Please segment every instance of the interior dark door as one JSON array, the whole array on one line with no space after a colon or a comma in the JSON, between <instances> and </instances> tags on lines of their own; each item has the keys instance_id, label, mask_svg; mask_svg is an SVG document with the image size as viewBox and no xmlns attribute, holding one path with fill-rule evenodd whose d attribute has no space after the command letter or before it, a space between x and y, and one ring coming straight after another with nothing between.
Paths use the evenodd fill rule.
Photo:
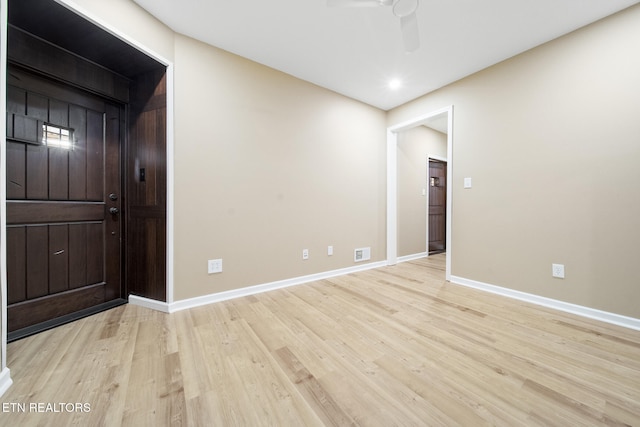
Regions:
<instances>
[{"instance_id":1,"label":"interior dark door","mask_svg":"<svg viewBox=\"0 0 640 427\"><path fill-rule=\"evenodd\" d=\"M101 98L10 66L7 89L7 219L8 328L10 332L40 324L62 323L77 314L123 297L121 286L121 181L120 142L122 138L124 107Z\"/></svg>"},{"instance_id":2,"label":"interior dark door","mask_svg":"<svg viewBox=\"0 0 640 427\"><path fill-rule=\"evenodd\" d=\"M428 248L429 253L442 252L446 250L446 175L447 163L430 159L429 162L429 175L428 179L429 191L428 234L429 237Z\"/></svg>"}]
</instances>

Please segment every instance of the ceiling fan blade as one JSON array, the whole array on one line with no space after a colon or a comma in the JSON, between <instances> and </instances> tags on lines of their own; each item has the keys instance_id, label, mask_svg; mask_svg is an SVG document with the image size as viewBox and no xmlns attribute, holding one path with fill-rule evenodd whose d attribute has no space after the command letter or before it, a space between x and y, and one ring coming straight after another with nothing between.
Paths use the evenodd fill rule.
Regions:
<instances>
[{"instance_id":1,"label":"ceiling fan blade","mask_svg":"<svg viewBox=\"0 0 640 427\"><path fill-rule=\"evenodd\" d=\"M406 16L401 17L400 20L404 46L406 53L410 53L415 51L419 48L420 44L418 25L417 18L415 11L414 12Z\"/></svg>"},{"instance_id":2,"label":"ceiling fan blade","mask_svg":"<svg viewBox=\"0 0 640 427\"><path fill-rule=\"evenodd\" d=\"M389 6L393 4L393 0L327 0L327 7L370 7Z\"/></svg>"}]
</instances>

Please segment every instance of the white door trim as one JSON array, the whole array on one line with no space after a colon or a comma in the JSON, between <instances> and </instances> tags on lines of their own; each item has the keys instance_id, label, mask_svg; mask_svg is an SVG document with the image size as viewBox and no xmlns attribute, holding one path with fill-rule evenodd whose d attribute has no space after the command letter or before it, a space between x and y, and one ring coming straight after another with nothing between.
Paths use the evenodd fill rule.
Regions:
<instances>
[{"instance_id":1,"label":"white door trim","mask_svg":"<svg viewBox=\"0 0 640 427\"><path fill-rule=\"evenodd\" d=\"M9 370L6 365L7 329L7 274L6 251L6 149L6 119L0 120L0 301L1 305L0 312L0 335L0 397L12 383ZM7 81L6 76L7 51L6 43L0 43L0 84L2 88L2 96L0 96L0 117L6 117L6 101L5 90ZM8 29L7 19L8 15L8 0L0 0L0 39L6 42Z\"/></svg>"}]
</instances>

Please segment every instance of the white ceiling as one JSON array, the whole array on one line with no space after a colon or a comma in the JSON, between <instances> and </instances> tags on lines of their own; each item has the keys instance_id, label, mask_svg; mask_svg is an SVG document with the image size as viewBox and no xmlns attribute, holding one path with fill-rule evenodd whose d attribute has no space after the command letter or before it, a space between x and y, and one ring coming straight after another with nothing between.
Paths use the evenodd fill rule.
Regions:
<instances>
[{"instance_id":1,"label":"white ceiling","mask_svg":"<svg viewBox=\"0 0 640 427\"><path fill-rule=\"evenodd\" d=\"M417 12L421 44L420 49L411 54L404 54L399 22L389 7L365 8L327 8L325 0L133 0L175 31L385 110L390 109L480 70L637 3L639 0L422 0ZM394 91L389 89L387 83L392 78L401 78L404 86Z\"/></svg>"}]
</instances>

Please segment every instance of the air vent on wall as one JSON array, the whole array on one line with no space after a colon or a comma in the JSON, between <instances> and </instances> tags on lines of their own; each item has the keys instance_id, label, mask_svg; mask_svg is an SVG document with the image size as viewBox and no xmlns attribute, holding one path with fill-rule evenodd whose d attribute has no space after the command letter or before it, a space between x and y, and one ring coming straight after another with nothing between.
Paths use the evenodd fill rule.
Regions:
<instances>
[{"instance_id":1,"label":"air vent on wall","mask_svg":"<svg viewBox=\"0 0 640 427\"><path fill-rule=\"evenodd\" d=\"M371 251L369 246L365 248L359 248L354 250L354 262L359 262L363 261L370 260L371 254L370 256Z\"/></svg>"}]
</instances>

